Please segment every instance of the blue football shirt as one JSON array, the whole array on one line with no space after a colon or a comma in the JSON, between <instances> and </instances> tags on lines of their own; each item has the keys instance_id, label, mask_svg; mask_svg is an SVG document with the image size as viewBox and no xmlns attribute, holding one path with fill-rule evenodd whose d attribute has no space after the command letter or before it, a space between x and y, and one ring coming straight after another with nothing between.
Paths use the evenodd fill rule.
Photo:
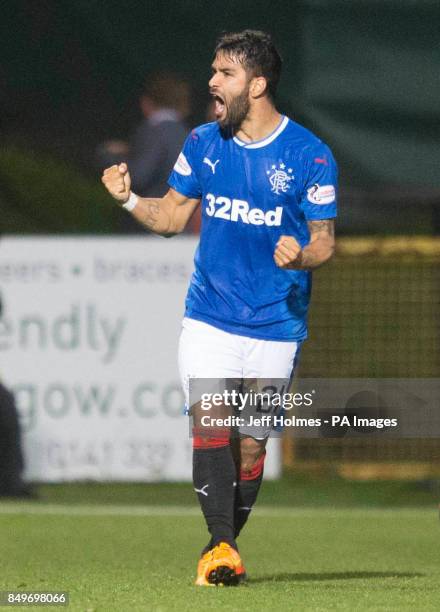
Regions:
<instances>
[{"instance_id":1,"label":"blue football shirt","mask_svg":"<svg viewBox=\"0 0 440 612\"><path fill-rule=\"evenodd\" d=\"M169 178L169 186L187 197L201 199L202 215L200 241L195 257L195 268L187 295L185 316L205 322L228 332L260 339L284 341L299 341L307 337L307 313L311 289L311 273L307 271L285 270L278 268L272 257L280 235L292 235L303 248L309 241L308 221L336 217L336 194L337 168L330 149L312 133L284 116L275 131L263 140L246 143L235 137L225 138L216 122L202 125L191 132Z\"/></svg>"}]
</instances>

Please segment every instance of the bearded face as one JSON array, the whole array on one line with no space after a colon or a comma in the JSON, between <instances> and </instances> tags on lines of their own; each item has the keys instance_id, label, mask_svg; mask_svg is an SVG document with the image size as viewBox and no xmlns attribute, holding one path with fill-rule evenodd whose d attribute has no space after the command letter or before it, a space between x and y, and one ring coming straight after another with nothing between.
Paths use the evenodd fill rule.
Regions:
<instances>
[{"instance_id":1,"label":"bearded face","mask_svg":"<svg viewBox=\"0 0 440 612\"><path fill-rule=\"evenodd\" d=\"M248 82L240 93L235 95L215 95L215 113L217 121L222 129L226 130L229 129L235 130L239 128L248 115L250 109L249 90L249 84Z\"/></svg>"},{"instance_id":2,"label":"bearded face","mask_svg":"<svg viewBox=\"0 0 440 612\"><path fill-rule=\"evenodd\" d=\"M250 96L249 94L250 90L251 76L246 70L239 58L222 53L216 56L212 66L213 75L209 83L210 92L215 101L214 112L217 121L222 129L237 130L248 115L251 107Z\"/></svg>"}]
</instances>

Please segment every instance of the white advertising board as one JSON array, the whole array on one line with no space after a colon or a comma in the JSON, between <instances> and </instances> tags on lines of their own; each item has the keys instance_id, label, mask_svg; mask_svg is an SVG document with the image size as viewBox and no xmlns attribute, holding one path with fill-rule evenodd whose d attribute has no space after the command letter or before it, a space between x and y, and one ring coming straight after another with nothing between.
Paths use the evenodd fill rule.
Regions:
<instances>
[{"instance_id":1,"label":"white advertising board","mask_svg":"<svg viewBox=\"0 0 440 612\"><path fill-rule=\"evenodd\" d=\"M8 237L0 239L0 285L4 311L0 324L0 377L15 394L22 426L27 480L53 482L84 479L126 481L191 480L191 446L187 418L183 416L183 398L177 370L177 349L186 292L193 267L193 257L197 242L195 238L181 237L170 240L150 236L131 237L44 237L40 238ZM265 472L267 477L278 477L280 468L280 440L271 440Z\"/></svg>"}]
</instances>

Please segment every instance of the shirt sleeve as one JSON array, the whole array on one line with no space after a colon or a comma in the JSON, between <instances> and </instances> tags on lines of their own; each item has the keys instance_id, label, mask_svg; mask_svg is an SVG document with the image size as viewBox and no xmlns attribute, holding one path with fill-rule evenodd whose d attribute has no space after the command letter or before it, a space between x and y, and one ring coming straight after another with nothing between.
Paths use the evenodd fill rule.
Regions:
<instances>
[{"instance_id":1,"label":"shirt sleeve","mask_svg":"<svg viewBox=\"0 0 440 612\"><path fill-rule=\"evenodd\" d=\"M197 176L197 147L199 140L197 133L193 130L187 138L175 164L168 180L168 185L186 197L197 199L201 198L202 194L201 186Z\"/></svg>"},{"instance_id":2,"label":"shirt sleeve","mask_svg":"<svg viewBox=\"0 0 440 612\"><path fill-rule=\"evenodd\" d=\"M336 163L330 150L325 144L321 143L308 151L304 161L304 179L300 205L307 220L319 220L333 218L337 216L337 188L338 172Z\"/></svg>"}]
</instances>

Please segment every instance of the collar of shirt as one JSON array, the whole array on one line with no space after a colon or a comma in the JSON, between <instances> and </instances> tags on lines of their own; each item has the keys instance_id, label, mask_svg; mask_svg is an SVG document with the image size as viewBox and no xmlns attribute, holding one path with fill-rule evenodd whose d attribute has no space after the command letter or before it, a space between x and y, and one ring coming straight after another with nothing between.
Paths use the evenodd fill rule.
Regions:
<instances>
[{"instance_id":1,"label":"collar of shirt","mask_svg":"<svg viewBox=\"0 0 440 612\"><path fill-rule=\"evenodd\" d=\"M149 122L153 125L157 125L163 122L168 121L172 121L176 122L180 120L180 114L176 110L169 108L162 108L153 112L149 117Z\"/></svg>"}]
</instances>

